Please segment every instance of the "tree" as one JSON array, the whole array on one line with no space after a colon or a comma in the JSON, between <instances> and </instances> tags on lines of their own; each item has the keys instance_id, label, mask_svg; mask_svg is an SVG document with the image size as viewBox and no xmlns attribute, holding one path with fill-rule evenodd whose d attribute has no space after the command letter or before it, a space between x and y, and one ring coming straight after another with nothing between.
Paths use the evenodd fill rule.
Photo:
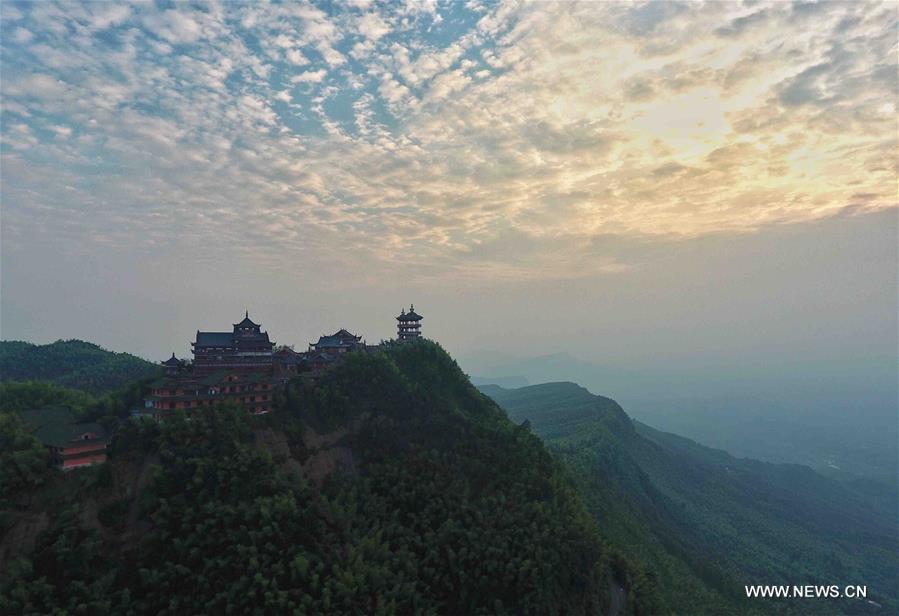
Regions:
<instances>
[{"instance_id":1,"label":"tree","mask_svg":"<svg viewBox=\"0 0 899 616\"><path fill-rule=\"evenodd\" d=\"M49 469L50 455L46 447L26 430L20 418L15 413L0 413L0 501L8 501L27 489L32 489L44 482Z\"/></svg>"}]
</instances>

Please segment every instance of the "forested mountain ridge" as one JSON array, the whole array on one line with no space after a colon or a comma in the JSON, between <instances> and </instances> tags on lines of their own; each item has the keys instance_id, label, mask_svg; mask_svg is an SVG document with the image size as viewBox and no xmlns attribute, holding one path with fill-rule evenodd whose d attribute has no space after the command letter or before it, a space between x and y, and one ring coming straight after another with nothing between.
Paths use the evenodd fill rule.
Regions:
<instances>
[{"instance_id":1,"label":"forested mountain ridge","mask_svg":"<svg viewBox=\"0 0 899 616\"><path fill-rule=\"evenodd\" d=\"M73 339L40 345L19 341L0 341L0 381L45 381L97 395L108 393L125 387L135 381L158 374L161 370L157 365L127 353L117 353L109 351L95 344Z\"/></svg>"},{"instance_id":2,"label":"forested mountain ridge","mask_svg":"<svg viewBox=\"0 0 899 616\"><path fill-rule=\"evenodd\" d=\"M0 554L8 565L0 576L0 613L220 613L311 613L594 614L606 611L613 583L627 586L627 613L657 613L659 605L641 569L604 543L569 479L533 434L510 422L502 411L473 387L452 359L436 343L385 345L379 353L353 353L314 386L293 381L274 414L253 418L228 407L201 410L160 424L135 422L122 416L108 464L62 476L52 473L6 496Z\"/></svg>"},{"instance_id":3,"label":"forested mountain ridge","mask_svg":"<svg viewBox=\"0 0 899 616\"><path fill-rule=\"evenodd\" d=\"M845 371L834 371L823 357L796 367L804 376L789 370L778 377L758 364L758 374L728 375L730 369L722 370L671 366L628 370L611 356L597 363L563 353L526 358L516 358L481 351L459 360L464 369L472 374L491 377L514 374L530 383L510 384L500 380L481 378L475 385L492 383L508 388L558 381L573 381L595 392L610 393L627 408L629 415L658 429L680 435L736 455L769 462L803 464L823 475L845 480L872 480L890 486L896 500L899 423L897 410L896 361L871 360L857 364L851 377Z\"/></svg>"},{"instance_id":4,"label":"forested mountain ridge","mask_svg":"<svg viewBox=\"0 0 899 616\"><path fill-rule=\"evenodd\" d=\"M888 500L878 501L801 466L769 464L732 456L630 421L619 405L610 399L595 395L572 383L551 383L510 390L492 386L481 387L517 422L527 422L569 470L606 537L615 545L648 563L655 582L668 606L681 613L714 613L752 610L815 614L838 613L889 613L896 608L896 505ZM744 584L867 584L869 597L883 607L857 600L807 599L781 600L776 603L744 599Z\"/></svg>"}]
</instances>

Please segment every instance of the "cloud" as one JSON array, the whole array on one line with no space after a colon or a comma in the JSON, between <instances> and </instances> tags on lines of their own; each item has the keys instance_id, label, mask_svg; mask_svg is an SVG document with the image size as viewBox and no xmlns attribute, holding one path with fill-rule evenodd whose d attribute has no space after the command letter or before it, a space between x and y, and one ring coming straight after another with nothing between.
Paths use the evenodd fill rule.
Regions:
<instances>
[{"instance_id":1,"label":"cloud","mask_svg":"<svg viewBox=\"0 0 899 616\"><path fill-rule=\"evenodd\" d=\"M297 65L302 65L309 64L309 60L297 49L290 49L285 52L285 56L288 61L292 64Z\"/></svg>"},{"instance_id":2,"label":"cloud","mask_svg":"<svg viewBox=\"0 0 899 616\"><path fill-rule=\"evenodd\" d=\"M29 98L46 99L58 99L65 95L67 88L66 84L61 80L46 74L34 74L29 76L20 78L15 78L4 88L4 92L9 95L25 99Z\"/></svg>"},{"instance_id":3,"label":"cloud","mask_svg":"<svg viewBox=\"0 0 899 616\"><path fill-rule=\"evenodd\" d=\"M306 71L290 78L291 83L319 83L327 76L327 70L323 69L311 71Z\"/></svg>"},{"instance_id":4,"label":"cloud","mask_svg":"<svg viewBox=\"0 0 899 616\"><path fill-rule=\"evenodd\" d=\"M667 238L750 232L770 224L805 223L856 208L860 212L895 207L895 12L876 4L829 4L825 9L763 2L747 7L735 4L467 3L438 25L438 4L415 2L329 8L294 3L155 6L151 4L22 5L20 16L3 15L3 144L4 231L10 238L45 237L76 252L90 246L81 224L87 219L116 250L154 250L167 245L180 249L271 263L330 262L351 272L392 271L417 262L416 275L541 277L568 276L584 267L604 271L628 265L613 258L587 264L595 237Z\"/></svg>"},{"instance_id":5,"label":"cloud","mask_svg":"<svg viewBox=\"0 0 899 616\"><path fill-rule=\"evenodd\" d=\"M124 22L131 16L131 8L126 5L109 5L97 4L96 7L103 7L93 14L90 21L91 25L94 30L101 31Z\"/></svg>"},{"instance_id":6,"label":"cloud","mask_svg":"<svg viewBox=\"0 0 899 616\"><path fill-rule=\"evenodd\" d=\"M800 105L813 102L818 103L826 103L826 94L820 82L829 74L832 68L828 63L822 63L808 68L797 75L785 81L784 85L779 94L779 100L784 104L789 106Z\"/></svg>"},{"instance_id":7,"label":"cloud","mask_svg":"<svg viewBox=\"0 0 899 616\"><path fill-rule=\"evenodd\" d=\"M51 130L60 138L68 138L72 133L72 129L67 126L57 125L53 125L48 128Z\"/></svg>"},{"instance_id":8,"label":"cloud","mask_svg":"<svg viewBox=\"0 0 899 616\"><path fill-rule=\"evenodd\" d=\"M202 36L202 31L198 22L181 10L172 9L160 14L148 16L144 20L144 25L150 32L172 44L187 44L196 42Z\"/></svg>"},{"instance_id":9,"label":"cloud","mask_svg":"<svg viewBox=\"0 0 899 616\"><path fill-rule=\"evenodd\" d=\"M741 35L751 28L763 23L767 20L769 14L764 10L759 10L736 18L730 21L727 25L719 27L714 32L720 36L727 38Z\"/></svg>"},{"instance_id":10,"label":"cloud","mask_svg":"<svg viewBox=\"0 0 899 616\"><path fill-rule=\"evenodd\" d=\"M24 44L30 42L34 38L32 33L28 30L22 27L17 27L12 34L12 40L19 44Z\"/></svg>"},{"instance_id":11,"label":"cloud","mask_svg":"<svg viewBox=\"0 0 899 616\"><path fill-rule=\"evenodd\" d=\"M293 100L289 90L281 90L283 91L276 92L273 97L275 100L279 100L286 103L291 103Z\"/></svg>"},{"instance_id":12,"label":"cloud","mask_svg":"<svg viewBox=\"0 0 899 616\"><path fill-rule=\"evenodd\" d=\"M358 29L361 34L371 41L376 41L389 33L390 29L389 25L376 13L367 13L358 20Z\"/></svg>"}]
</instances>

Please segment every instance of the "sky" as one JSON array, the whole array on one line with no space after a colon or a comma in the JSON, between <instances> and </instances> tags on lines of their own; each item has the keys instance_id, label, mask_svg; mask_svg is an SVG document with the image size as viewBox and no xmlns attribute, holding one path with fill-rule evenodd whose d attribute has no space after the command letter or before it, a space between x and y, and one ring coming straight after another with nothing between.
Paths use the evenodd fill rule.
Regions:
<instances>
[{"instance_id":1,"label":"sky","mask_svg":"<svg viewBox=\"0 0 899 616\"><path fill-rule=\"evenodd\" d=\"M894 382L897 338L897 7L896 3L784 2L407 2L0 3L0 218L2 245L0 335L4 339L80 338L152 359L188 355L195 330L227 330L248 311L277 341L301 347L343 326L374 341L392 336L399 308L415 302L425 333L462 357L492 351L527 357L558 352L641 370L675 366L717 379L752 372L783 380L785 373L862 375L871 366Z\"/></svg>"}]
</instances>

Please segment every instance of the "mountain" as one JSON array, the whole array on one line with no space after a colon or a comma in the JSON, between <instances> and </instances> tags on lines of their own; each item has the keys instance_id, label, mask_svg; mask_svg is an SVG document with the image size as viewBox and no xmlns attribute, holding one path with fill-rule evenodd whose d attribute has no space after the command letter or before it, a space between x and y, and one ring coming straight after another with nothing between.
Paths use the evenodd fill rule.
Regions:
<instances>
[{"instance_id":1,"label":"mountain","mask_svg":"<svg viewBox=\"0 0 899 616\"><path fill-rule=\"evenodd\" d=\"M60 340L50 344L40 345L18 341L0 341L0 381L47 381L58 385L81 390L96 395L107 393L123 388L135 381L157 374L160 367L147 361L126 353L117 353L106 350L97 345L79 340Z\"/></svg>"},{"instance_id":2,"label":"mountain","mask_svg":"<svg viewBox=\"0 0 899 616\"><path fill-rule=\"evenodd\" d=\"M498 384L494 379L508 375L516 375L527 380L530 384L560 381L573 381L588 384L597 390L610 391L617 395L635 390L640 390L648 380L645 373L620 369L608 364L601 364L581 359L566 352L553 353L534 357L518 357L497 353L480 352L460 357L460 363L467 372L478 375L479 378Z\"/></svg>"},{"instance_id":3,"label":"mountain","mask_svg":"<svg viewBox=\"0 0 899 616\"><path fill-rule=\"evenodd\" d=\"M489 378L471 376L470 379L473 385L477 386L488 385L497 385L509 389L524 387L530 385L529 381L525 377L517 376L504 376Z\"/></svg>"},{"instance_id":4,"label":"mountain","mask_svg":"<svg viewBox=\"0 0 899 616\"><path fill-rule=\"evenodd\" d=\"M18 425L0 423L0 440L11 445L0 451L0 469L20 462L23 470L0 496L0 560L0 613L263 613L594 614L626 608L629 613L656 613L658 606L649 581L638 567L603 541L569 478L536 436L512 423L493 401L478 392L448 355L435 343L421 341L410 344L387 344L375 353L352 353L316 383L292 382L272 414L256 417L225 407L200 410L159 423L121 420L107 465L66 474L36 472L41 459Z\"/></svg>"},{"instance_id":5,"label":"mountain","mask_svg":"<svg viewBox=\"0 0 899 616\"><path fill-rule=\"evenodd\" d=\"M894 364L875 363L859 367L855 375L834 374L834 368L825 364L803 366L801 374L795 367L783 372L761 366L751 373L725 366L717 368L672 365L662 369L627 370L611 362L595 363L562 352L527 359L481 351L459 360L465 370L481 379L478 384L504 384L492 378L510 374L520 375L532 384L574 380L593 391L607 392L626 406L633 417L654 426L742 456L768 461L805 464L829 476L853 481L862 478L887 484L896 493L896 468L899 463L899 418Z\"/></svg>"},{"instance_id":6,"label":"mountain","mask_svg":"<svg viewBox=\"0 0 899 616\"><path fill-rule=\"evenodd\" d=\"M856 400L835 404L831 401L823 401L814 413L758 397L713 397L652 400L635 399L628 404L635 417L663 430L681 434L737 455L772 461L787 461L807 465L828 476L854 481L860 478L871 479L890 486L896 493L897 444L897 426L895 400Z\"/></svg>"},{"instance_id":7,"label":"mountain","mask_svg":"<svg viewBox=\"0 0 899 616\"><path fill-rule=\"evenodd\" d=\"M803 613L896 613L897 556L896 502L881 491L877 495L822 476L807 467L739 459L681 437L632 422L618 404L572 383L549 383L511 390L489 385L481 389L503 407L514 422L526 422L571 473L590 509L611 544L645 561L668 609L681 613L745 612L754 609ZM882 605L883 612L860 600L804 599L771 604L745 599L744 584L867 584L868 598Z\"/></svg>"}]
</instances>

